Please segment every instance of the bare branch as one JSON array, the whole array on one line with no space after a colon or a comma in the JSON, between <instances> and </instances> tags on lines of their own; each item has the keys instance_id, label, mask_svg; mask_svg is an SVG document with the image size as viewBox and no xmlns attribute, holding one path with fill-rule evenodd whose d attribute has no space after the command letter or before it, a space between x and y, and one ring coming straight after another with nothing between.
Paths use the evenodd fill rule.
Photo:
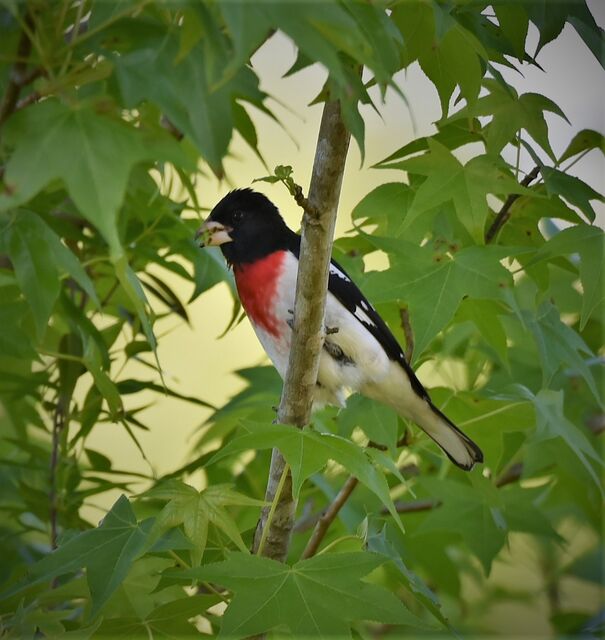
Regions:
<instances>
[{"instance_id":1,"label":"bare branch","mask_svg":"<svg viewBox=\"0 0 605 640\"><path fill-rule=\"evenodd\" d=\"M350 137L341 117L340 104L336 101L325 102L321 123L308 198L303 203L305 207L302 224L302 235L294 314L292 345L278 413L278 422L302 427L309 422L323 341L323 325L330 259L337 209ZM292 494L291 477L289 473L276 506L263 549L263 555L280 560L286 557L294 520L295 504ZM286 464L282 454L274 450L265 500L269 503L273 502L281 476ZM266 507L262 512L255 535L254 550L258 549L269 511Z\"/></svg>"},{"instance_id":2,"label":"bare branch","mask_svg":"<svg viewBox=\"0 0 605 640\"><path fill-rule=\"evenodd\" d=\"M358 479L351 475L330 505L320 517L301 557L301 559L312 557L317 551L330 526L358 484Z\"/></svg>"},{"instance_id":3,"label":"bare branch","mask_svg":"<svg viewBox=\"0 0 605 640\"><path fill-rule=\"evenodd\" d=\"M488 244L493 241L502 227L510 217L510 211L513 204L520 196L520 194L510 194L503 205L493 222L485 234L485 243ZM526 187L530 185L538 176L540 172L540 167L536 166L531 172L527 174L520 184Z\"/></svg>"},{"instance_id":4,"label":"bare branch","mask_svg":"<svg viewBox=\"0 0 605 640\"><path fill-rule=\"evenodd\" d=\"M50 545L53 550L57 548L58 534L58 475L60 459L60 438L65 426L65 406L63 397L59 397L53 415L53 419L50 467L50 488L49 495Z\"/></svg>"}]
</instances>

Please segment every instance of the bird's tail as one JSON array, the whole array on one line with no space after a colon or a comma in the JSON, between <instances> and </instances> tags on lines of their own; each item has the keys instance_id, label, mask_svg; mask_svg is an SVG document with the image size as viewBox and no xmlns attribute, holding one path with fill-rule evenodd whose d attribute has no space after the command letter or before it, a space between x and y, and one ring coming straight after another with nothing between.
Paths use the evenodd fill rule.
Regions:
<instances>
[{"instance_id":1,"label":"bird's tail","mask_svg":"<svg viewBox=\"0 0 605 640\"><path fill-rule=\"evenodd\" d=\"M454 464L465 470L469 470L477 463L483 462L483 454L480 448L466 435L459 429L438 409L431 402L430 407L431 411L418 425L438 444Z\"/></svg>"}]
</instances>

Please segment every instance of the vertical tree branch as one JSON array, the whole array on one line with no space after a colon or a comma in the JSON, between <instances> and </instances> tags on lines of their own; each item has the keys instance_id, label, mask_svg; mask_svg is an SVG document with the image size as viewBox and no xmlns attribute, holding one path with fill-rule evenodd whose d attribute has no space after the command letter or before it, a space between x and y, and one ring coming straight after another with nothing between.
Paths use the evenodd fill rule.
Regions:
<instances>
[{"instance_id":1,"label":"vertical tree branch","mask_svg":"<svg viewBox=\"0 0 605 640\"><path fill-rule=\"evenodd\" d=\"M292 345L278 413L278 422L302 427L309 422L324 335L323 322L331 253L337 210L350 136L343 122L338 101L325 102L319 133L310 187L302 223L302 235L294 314ZM287 555L295 510L290 474L288 472L263 548L263 555L283 561ZM286 462L280 452L274 449L265 500L272 503ZM254 550L258 548L267 519L268 509L264 508L258 525L254 542Z\"/></svg>"},{"instance_id":2,"label":"vertical tree branch","mask_svg":"<svg viewBox=\"0 0 605 640\"><path fill-rule=\"evenodd\" d=\"M50 538L50 545L53 550L57 548L58 532L58 504L59 500L58 493L58 486L59 456L60 440L65 424L65 414L63 398L59 397L54 411L53 418L51 449L51 457L49 471L50 479L49 502Z\"/></svg>"}]
</instances>

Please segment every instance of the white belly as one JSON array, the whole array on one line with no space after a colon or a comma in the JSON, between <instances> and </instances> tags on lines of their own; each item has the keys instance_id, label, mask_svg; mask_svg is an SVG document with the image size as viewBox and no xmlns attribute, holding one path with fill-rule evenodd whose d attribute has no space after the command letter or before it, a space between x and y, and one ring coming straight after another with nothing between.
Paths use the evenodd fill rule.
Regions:
<instances>
[{"instance_id":1,"label":"white belly","mask_svg":"<svg viewBox=\"0 0 605 640\"><path fill-rule=\"evenodd\" d=\"M391 363L380 344L354 316L347 311L334 295L328 292L326 303L325 320L324 326L331 330L337 329L337 333L331 333L326 337L330 342L338 346L351 362L344 362L334 358L324 348L320 356L318 380L319 385L316 391L316 404L332 404L344 406L345 398L350 392L359 391L368 385L376 384L383 380L389 371ZM257 324L252 323L257 336L280 375L284 379L287 368L292 334L290 326L293 316L290 311L294 310L297 260L289 253L286 260L292 264L285 264L273 303L273 308L281 330L278 338Z\"/></svg>"}]
</instances>

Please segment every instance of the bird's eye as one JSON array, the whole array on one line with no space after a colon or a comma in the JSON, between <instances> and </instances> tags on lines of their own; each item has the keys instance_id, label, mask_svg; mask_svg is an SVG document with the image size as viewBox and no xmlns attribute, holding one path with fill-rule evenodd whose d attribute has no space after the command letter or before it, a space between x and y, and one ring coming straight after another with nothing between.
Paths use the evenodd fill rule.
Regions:
<instances>
[{"instance_id":1,"label":"bird's eye","mask_svg":"<svg viewBox=\"0 0 605 640\"><path fill-rule=\"evenodd\" d=\"M242 211L236 210L233 214L233 218L234 222L238 222L242 219L243 215Z\"/></svg>"}]
</instances>

